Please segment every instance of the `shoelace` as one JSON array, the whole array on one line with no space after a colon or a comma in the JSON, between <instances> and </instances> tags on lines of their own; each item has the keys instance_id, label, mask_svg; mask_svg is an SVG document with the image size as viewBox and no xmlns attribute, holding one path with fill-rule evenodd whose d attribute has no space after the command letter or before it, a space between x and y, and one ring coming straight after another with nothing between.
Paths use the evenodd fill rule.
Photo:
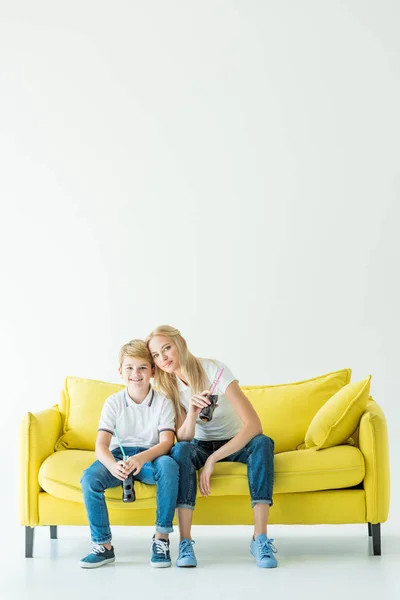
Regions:
<instances>
[{"instance_id":1,"label":"shoelace","mask_svg":"<svg viewBox=\"0 0 400 600\"><path fill-rule=\"evenodd\" d=\"M91 553L97 555L105 552L106 548L102 545L97 544L93 544L92 550Z\"/></svg>"},{"instance_id":2,"label":"shoelace","mask_svg":"<svg viewBox=\"0 0 400 600\"><path fill-rule=\"evenodd\" d=\"M193 540L183 540L180 545L179 552L182 558L192 557L194 556L194 552L192 547L195 543L195 541Z\"/></svg>"},{"instance_id":3,"label":"shoelace","mask_svg":"<svg viewBox=\"0 0 400 600\"><path fill-rule=\"evenodd\" d=\"M270 539L268 538L265 540L257 540L257 544L260 552L260 558L271 558L273 553L277 553L277 549L274 545L273 543L274 539Z\"/></svg>"},{"instance_id":4,"label":"shoelace","mask_svg":"<svg viewBox=\"0 0 400 600\"><path fill-rule=\"evenodd\" d=\"M152 547L154 551L158 554L163 554L165 558L167 557L167 553L169 549L169 545L168 544L165 540L153 538ZM154 545L155 543L155 547L154 549Z\"/></svg>"}]
</instances>

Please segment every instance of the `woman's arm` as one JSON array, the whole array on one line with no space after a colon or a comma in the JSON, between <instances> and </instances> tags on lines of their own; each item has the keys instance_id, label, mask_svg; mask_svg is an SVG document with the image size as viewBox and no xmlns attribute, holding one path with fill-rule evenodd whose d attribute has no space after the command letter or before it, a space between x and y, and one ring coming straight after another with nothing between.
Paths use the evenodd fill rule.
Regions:
<instances>
[{"instance_id":1,"label":"woman's arm","mask_svg":"<svg viewBox=\"0 0 400 600\"><path fill-rule=\"evenodd\" d=\"M178 441L191 441L194 437L195 431L195 427L197 416L198 415L190 412L186 413L185 409L181 408L182 412L185 414L185 418L178 423L177 431L176 435Z\"/></svg>"},{"instance_id":2,"label":"woman's arm","mask_svg":"<svg viewBox=\"0 0 400 600\"><path fill-rule=\"evenodd\" d=\"M261 422L255 410L250 402L240 388L237 381L234 381L226 388L225 395L232 404L236 412L242 421L243 425L239 432L228 442L212 454L209 457L205 465L200 478L200 490L203 495L208 495L210 492L210 478L214 468L215 463L240 450L252 439L263 432Z\"/></svg>"},{"instance_id":3,"label":"woman's arm","mask_svg":"<svg viewBox=\"0 0 400 600\"><path fill-rule=\"evenodd\" d=\"M186 416L183 420L177 423L177 437L178 441L191 441L194 437L196 420L202 409L210 405L210 400L205 396L210 393L208 389L199 394L193 395L190 400L188 412L186 413L185 409L181 407L182 412Z\"/></svg>"},{"instance_id":4,"label":"woman's arm","mask_svg":"<svg viewBox=\"0 0 400 600\"><path fill-rule=\"evenodd\" d=\"M252 439L256 436L263 433L261 422L254 408L239 386L237 381L233 381L226 389L225 394L243 423L241 430L227 443L220 448L211 455L216 462L242 449Z\"/></svg>"}]
</instances>

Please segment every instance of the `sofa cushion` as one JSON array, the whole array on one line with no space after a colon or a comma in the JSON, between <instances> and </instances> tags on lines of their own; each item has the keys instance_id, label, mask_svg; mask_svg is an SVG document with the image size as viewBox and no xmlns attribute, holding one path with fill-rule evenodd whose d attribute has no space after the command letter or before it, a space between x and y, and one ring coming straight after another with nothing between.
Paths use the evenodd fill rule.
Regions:
<instances>
[{"instance_id":1,"label":"sofa cushion","mask_svg":"<svg viewBox=\"0 0 400 600\"><path fill-rule=\"evenodd\" d=\"M326 448L337 445L343 444L356 429L359 423L361 416L365 412L370 390L370 385L371 375L365 379L358 382L350 383L344 387L327 401L314 417L310 424L305 437L305 443L307 448L314 447L318 449Z\"/></svg>"},{"instance_id":2,"label":"sofa cushion","mask_svg":"<svg viewBox=\"0 0 400 600\"><path fill-rule=\"evenodd\" d=\"M347 446L338 446L319 451L313 449L281 453L275 456L275 474L274 493L288 493L347 488L362 483L365 474L364 459L358 448ZM55 497L76 502L83 502L80 481L83 471L95 461L94 451L65 450L53 454L44 461L39 472L39 483L44 490ZM249 495L246 465L241 463L217 462L211 480L211 495L216 496ZM156 494L156 486L134 482L137 502L133 503L135 508L145 507L154 505ZM105 495L109 506L122 506L122 490L120 486L106 490Z\"/></svg>"},{"instance_id":3,"label":"sofa cushion","mask_svg":"<svg viewBox=\"0 0 400 600\"><path fill-rule=\"evenodd\" d=\"M94 451L72 450L65 450L56 452L50 456L43 462L39 471L39 483L43 490L56 497L67 500L78 502L83 502L83 499L80 481L84 470L88 468L96 459ZM156 486L147 485L136 481L134 485L136 497L137 501L146 500L156 497ZM105 496L108 500L115 501L120 501L122 497L122 481L120 486L114 488L106 489Z\"/></svg>"},{"instance_id":4,"label":"sofa cushion","mask_svg":"<svg viewBox=\"0 0 400 600\"><path fill-rule=\"evenodd\" d=\"M124 386L105 382L75 377L66 377L64 386L65 412L63 435L58 441L55 450L71 449L94 450L101 411L105 401L109 396L121 390Z\"/></svg>"},{"instance_id":5,"label":"sofa cushion","mask_svg":"<svg viewBox=\"0 0 400 600\"><path fill-rule=\"evenodd\" d=\"M275 441L275 453L296 450L297 446L303 442L309 425L317 412L330 398L350 381L351 373L350 368L326 374L309 380L293 383L271 386L254 386L242 387L243 391L255 408L262 422L263 432Z\"/></svg>"}]
</instances>

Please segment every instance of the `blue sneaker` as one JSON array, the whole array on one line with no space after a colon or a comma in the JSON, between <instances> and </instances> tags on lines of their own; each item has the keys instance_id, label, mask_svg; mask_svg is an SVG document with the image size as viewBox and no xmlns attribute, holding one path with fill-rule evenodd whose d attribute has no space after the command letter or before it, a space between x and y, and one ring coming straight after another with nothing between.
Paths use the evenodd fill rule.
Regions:
<instances>
[{"instance_id":1,"label":"blue sneaker","mask_svg":"<svg viewBox=\"0 0 400 600\"><path fill-rule=\"evenodd\" d=\"M113 545L109 551L104 545L98 544L94 544L91 553L85 557L79 562L79 566L83 568L97 568L109 563L115 562L115 557Z\"/></svg>"},{"instance_id":2,"label":"blue sneaker","mask_svg":"<svg viewBox=\"0 0 400 600\"><path fill-rule=\"evenodd\" d=\"M263 568L273 568L277 567L277 561L274 555L277 551L276 547L272 543L274 540L267 537L266 534L261 534L257 536L256 541L252 538L250 546L250 551L252 555L256 558L256 563L258 567Z\"/></svg>"},{"instance_id":3,"label":"blue sneaker","mask_svg":"<svg viewBox=\"0 0 400 600\"><path fill-rule=\"evenodd\" d=\"M169 540L157 539L153 536L152 544L151 548L152 554L150 563L152 567L159 568L165 568L171 566L171 562L169 544Z\"/></svg>"},{"instance_id":4,"label":"blue sneaker","mask_svg":"<svg viewBox=\"0 0 400 600\"><path fill-rule=\"evenodd\" d=\"M178 558L176 562L177 567L197 567L197 560L194 553L193 546L195 542L193 540L185 539L181 539L179 546L179 553Z\"/></svg>"}]
</instances>

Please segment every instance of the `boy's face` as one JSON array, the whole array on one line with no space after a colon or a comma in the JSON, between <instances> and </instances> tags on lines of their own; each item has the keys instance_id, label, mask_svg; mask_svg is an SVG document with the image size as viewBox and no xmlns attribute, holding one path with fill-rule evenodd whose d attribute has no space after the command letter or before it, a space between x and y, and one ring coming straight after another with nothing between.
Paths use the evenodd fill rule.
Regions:
<instances>
[{"instance_id":1,"label":"boy's face","mask_svg":"<svg viewBox=\"0 0 400 600\"><path fill-rule=\"evenodd\" d=\"M150 389L149 388L150 380L154 375L154 369L149 362L144 359L139 358L125 357L121 367L119 371L121 375L123 383L128 387L128 391L136 392Z\"/></svg>"}]
</instances>

